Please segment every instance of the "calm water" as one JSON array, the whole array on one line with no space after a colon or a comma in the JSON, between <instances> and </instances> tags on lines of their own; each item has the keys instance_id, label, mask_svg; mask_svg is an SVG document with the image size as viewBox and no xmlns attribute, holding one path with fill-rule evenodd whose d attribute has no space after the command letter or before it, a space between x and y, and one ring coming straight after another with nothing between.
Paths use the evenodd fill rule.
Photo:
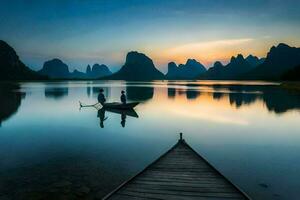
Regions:
<instances>
[{"instance_id":1,"label":"calm water","mask_svg":"<svg viewBox=\"0 0 300 200\"><path fill-rule=\"evenodd\" d=\"M298 199L300 183L300 163L299 159L300 145L300 93L283 89L274 84L258 82L105 82L64 82L1 84L0 91L0 199L44 199L45 197L59 199L93 199L100 198L122 182L140 170L176 143L179 132L183 132L186 140L192 147L207 159L219 170L254 199ZM135 110L138 117L126 116L111 112L99 113L93 108L79 109L79 101L88 104L95 104L99 88L104 88L108 101L119 101L120 90L125 90L129 101L141 101ZM105 119L101 125L100 119L104 115Z\"/></svg>"}]
</instances>

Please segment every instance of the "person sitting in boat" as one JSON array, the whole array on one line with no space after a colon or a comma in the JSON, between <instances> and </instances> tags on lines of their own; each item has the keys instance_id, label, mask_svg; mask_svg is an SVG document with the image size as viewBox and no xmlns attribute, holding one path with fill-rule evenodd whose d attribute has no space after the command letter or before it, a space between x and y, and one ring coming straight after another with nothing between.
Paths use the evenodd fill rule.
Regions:
<instances>
[{"instance_id":1,"label":"person sitting in boat","mask_svg":"<svg viewBox=\"0 0 300 200\"><path fill-rule=\"evenodd\" d=\"M102 105L106 102L105 95L104 97L103 91L104 91L101 87L98 97L98 102Z\"/></svg>"},{"instance_id":2,"label":"person sitting in boat","mask_svg":"<svg viewBox=\"0 0 300 200\"><path fill-rule=\"evenodd\" d=\"M121 97L120 98L122 103L125 104L126 104L126 98L125 91L122 90L121 93Z\"/></svg>"}]
</instances>

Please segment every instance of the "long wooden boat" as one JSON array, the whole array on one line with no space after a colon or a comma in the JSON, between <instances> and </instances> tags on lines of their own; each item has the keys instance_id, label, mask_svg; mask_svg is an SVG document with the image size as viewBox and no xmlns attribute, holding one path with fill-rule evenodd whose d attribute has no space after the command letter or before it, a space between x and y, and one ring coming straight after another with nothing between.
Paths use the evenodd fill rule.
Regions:
<instances>
[{"instance_id":1,"label":"long wooden boat","mask_svg":"<svg viewBox=\"0 0 300 200\"><path fill-rule=\"evenodd\" d=\"M125 103L125 104L117 102L112 102L114 103L104 103L103 107L105 108L120 109L132 109L140 103L138 102Z\"/></svg>"},{"instance_id":2,"label":"long wooden boat","mask_svg":"<svg viewBox=\"0 0 300 200\"><path fill-rule=\"evenodd\" d=\"M104 103L104 105L101 105L99 102L94 104L86 105L88 104L83 104L83 103L79 101L80 108L87 107L94 107L99 110L100 109L103 107L104 108L124 110L128 109L132 109L139 104L139 102L135 102L125 103L126 104L117 102L108 103Z\"/></svg>"},{"instance_id":3,"label":"long wooden boat","mask_svg":"<svg viewBox=\"0 0 300 200\"><path fill-rule=\"evenodd\" d=\"M173 147L151 164L139 173L121 185L105 197L102 199L107 200L135 200L139 199L144 200L148 199L175 200L191 199L194 200L209 200L250 199L245 193L230 181L217 170L205 159L195 151L182 139L182 135L180 135L180 139Z\"/></svg>"}]
</instances>

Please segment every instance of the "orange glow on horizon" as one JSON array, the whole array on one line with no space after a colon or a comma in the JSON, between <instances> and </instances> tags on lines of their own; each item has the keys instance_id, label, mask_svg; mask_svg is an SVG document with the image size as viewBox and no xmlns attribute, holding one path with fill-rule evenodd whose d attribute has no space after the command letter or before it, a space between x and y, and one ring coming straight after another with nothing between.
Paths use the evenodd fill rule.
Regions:
<instances>
[{"instance_id":1,"label":"orange glow on horizon","mask_svg":"<svg viewBox=\"0 0 300 200\"><path fill-rule=\"evenodd\" d=\"M250 121L245 117L250 113L254 115L257 111L250 108L257 107L264 107L263 102L259 101L254 102L250 105L242 107L237 108L234 103L230 103L229 96L225 94L219 99L214 99L212 95L213 93L209 92L209 88L206 89L202 87L202 92L198 91L198 96L193 99L188 99L186 95L187 90L183 88L176 88L174 98L169 98L168 93L166 88L156 88L154 94L155 94L153 98L158 99L159 104L155 104L153 107L149 104L152 116L158 115L162 112L173 113L176 115L179 115L185 118L189 118L195 120L204 120L210 122L225 124L230 124L240 126L246 126L250 125ZM238 114L232 114L232 109L234 109Z\"/></svg>"},{"instance_id":2,"label":"orange glow on horizon","mask_svg":"<svg viewBox=\"0 0 300 200\"><path fill-rule=\"evenodd\" d=\"M250 38L241 38L243 39L238 39L220 40L191 43L166 48L162 50L153 51L149 54L157 66L167 66L168 62L174 61L177 65L186 63L186 60L190 58L195 59L204 65L208 68L212 66L214 62L219 61L225 65L229 62L232 56L236 56L241 53L245 57L251 54L260 58L262 57L266 57L267 53L272 46L278 44L278 42L271 40L262 40Z\"/></svg>"}]
</instances>

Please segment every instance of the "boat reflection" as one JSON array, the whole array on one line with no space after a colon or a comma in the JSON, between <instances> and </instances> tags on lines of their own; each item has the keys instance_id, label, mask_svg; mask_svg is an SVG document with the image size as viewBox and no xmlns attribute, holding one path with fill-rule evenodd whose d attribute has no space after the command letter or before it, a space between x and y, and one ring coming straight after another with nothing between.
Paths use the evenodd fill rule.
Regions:
<instances>
[{"instance_id":1,"label":"boat reflection","mask_svg":"<svg viewBox=\"0 0 300 200\"><path fill-rule=\"evenodd\" d=\"M104 128L104 121L109 118L105 116L106 111L109 112L117 114L120 114L121 118L121 123L120 123L122 127L125 127L126 123L126 120L127 116L138 118L139 117L135 110L133 109L128 109L124 110L118 109L106 108L102 108L98 110L97 118L98 117L100 121L100 123L99 124L101 128Z\"/></svg>"}]
</instances>

